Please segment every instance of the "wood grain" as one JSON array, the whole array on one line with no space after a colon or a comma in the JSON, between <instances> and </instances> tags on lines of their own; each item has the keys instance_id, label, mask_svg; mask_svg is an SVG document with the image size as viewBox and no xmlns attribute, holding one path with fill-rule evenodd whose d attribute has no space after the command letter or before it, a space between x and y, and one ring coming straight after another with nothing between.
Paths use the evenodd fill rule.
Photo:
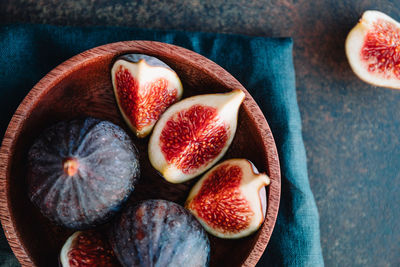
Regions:
<instances>
[{"instance_id":1,"label":"wood grain","mask_svg":"<svg viewBox=\"0 0 400 267\"><path fill-rule=\"evenodd\" d=\"M278 212L281 186L279 161L273 136L266 120L261 111L251 96L239 82L220 66L198 54L183 48L163 43L147 41L128 41L105 45L84 52L66 61L47 74L27 95L14 114L4 137L0 151L0 218L7 238L12 249L22 266L56 266L58 253L63 243L71 231L52 224L38 212L27 197L25 177L26 173L26 154L33 141L44 128L57 121L76 117L91 116L109 120L129 131L118 111L113 93L110 76L110 69L117 56L128 53L141 53L156 56L174 69L182 80L184 88L184 97L207 93L224 92L238 88L245 92L246 98L240 110L237 133L230 148L222 160L234 157L246 158L254 162L259 170L267 173L271 179L271 184L267 190L268 205L266 219L259 231L248 237L236 240L224 240L210 236L212 248L211 266L255 266L265 249L272 233ZM130 134L139 149L142 177L127 204L135 202L140 199L163 198L183 204L191 187L197 179L178 185L174 185L164 181L150 165L147 154L147 139L139 140Z\"/></svg>"}]
</instances>

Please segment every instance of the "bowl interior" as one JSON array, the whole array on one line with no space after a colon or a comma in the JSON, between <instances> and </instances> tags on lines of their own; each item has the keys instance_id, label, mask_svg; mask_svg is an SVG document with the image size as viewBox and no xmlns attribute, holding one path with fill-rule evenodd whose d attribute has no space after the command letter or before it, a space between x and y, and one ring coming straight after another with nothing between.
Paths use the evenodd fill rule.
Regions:
<instances>
[{"instance_id":1,"label":"bowl interior","mask_svg":"<svg viewBox=\"0 0 400 267\"><path fill-rule=\"evenodd\" d=\"M252 265L256 263L265 248L275 222L279 203L280 180L278 159L274 142L268 125L254 101L244 88L230 75L216 64L188 50L173 46L154 42L121 42L89 50L63 63L47 75L36 85L25 99L14 116L5 137L9 142L3 142L2 154L6 155L2 177L5 181L5 196L7 200L7 211L2 213L3 226L7 232L7 236L16 256L24 266L57 266L57 256L63 244L72 231L54 225L44 218L28 199L26 190L27 152L34 139L48 126L58 121L83 116L92 116L108 120L122 127L129 133L140 152L141 178L127 205L143 199L160 198L183 204L191 187L199 179L194 179L182 184L171 184L163 180L150 164L147 153L148 137L141 140L134 137L120 115L114 98L111 81L110 70L114 61L119 55L129 53L143 53L153 55L161 59L174 69L180 77L184 87L184 97L201 94L221 92L226 92L235 88L240 88L246 92L246 100L240 109L237 132L231 146L222 160L232 158L246 158L252 161L261 172L266 172L272 179L271 185L267 188L268 202L267 217L261 230L246 238L234 240L224 240L210 236L211 246L211 266L229 266Z\"/></svg>"}]
</instances>

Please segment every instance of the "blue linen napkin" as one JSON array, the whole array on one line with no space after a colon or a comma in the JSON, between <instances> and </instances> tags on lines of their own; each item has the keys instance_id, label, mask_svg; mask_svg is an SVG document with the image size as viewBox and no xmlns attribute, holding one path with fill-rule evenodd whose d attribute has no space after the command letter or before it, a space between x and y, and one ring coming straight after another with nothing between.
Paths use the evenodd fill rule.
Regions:
<instances>
[{"instance_id":1,"label":"blue linen napkin","mask_svg":"<svg viewBox=\"0 0 400 267\"><path fill-rule=\"evenodd\" d=\"M301 120L296 98L295 83L295 76L292 59L292 40L288 38L272 38L190 32L149 30L115 27L62 27L46 25L11 25L0 27L0 112L1 116L0 123L1 136L3 136L10 119L18 105L33 86L50 70L67 59L85 50L107 43L126 40L154 40L178 45L194 51L214 61L227 70L244 85L257 102L268 121L276 142L281 166L282 180L281 202L277 221L270 242L257 266L324 266L320 244L319 220L317 208L308 181L305 150L301 133ZM0 230L0 266L19 266L8 245L3 233Z\"/></svg>"}]
</instances>

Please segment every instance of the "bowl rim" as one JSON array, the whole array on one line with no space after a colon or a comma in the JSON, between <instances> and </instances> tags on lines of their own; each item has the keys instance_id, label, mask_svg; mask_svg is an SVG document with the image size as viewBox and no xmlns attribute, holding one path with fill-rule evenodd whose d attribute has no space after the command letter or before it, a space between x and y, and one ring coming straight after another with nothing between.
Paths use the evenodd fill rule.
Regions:
<instances>
[{"instance_id":1,"label":"bowl rim","mask_svg":"<svg viewBox=\"0 0 400 267\"><path fill-rule=\"evenodd\" d=\"M255 266L262 255L270 239L277 218L280 200L281 188L281 179L279 159L275 142L268 123L261 110L247 90L231 74L216 63L197 53L182 47L171 44L154 41L140 40L137 41L122 41L98 46L80 53L68 59L47 73L29 92L19 105L12 117L4 135L0 151L0 218L6 238L14 254L22 266L35 266L34 261L29 252L20 241L20 236L17 230L15 219L11 211L11 205L9 185L12 154L22 128L30 113L36 106L40 98L46 94L58 83L73 72L99 57L112 56L136 52L140 49L143 54L154 52L159 48L167 48L177 59L193 65L206 64L212 64L212 70L205 70L206 74L217 80L229 88L239 88L246 94L242 107L256 126L257 134L261 137L266 157L265 165L268 169L271 182L267 191L267 210L264 222L259 230L260 232L257 240L242 266ZM220 77L229 77L229 79L224 79Z\"/></svg>"}]
</instances>

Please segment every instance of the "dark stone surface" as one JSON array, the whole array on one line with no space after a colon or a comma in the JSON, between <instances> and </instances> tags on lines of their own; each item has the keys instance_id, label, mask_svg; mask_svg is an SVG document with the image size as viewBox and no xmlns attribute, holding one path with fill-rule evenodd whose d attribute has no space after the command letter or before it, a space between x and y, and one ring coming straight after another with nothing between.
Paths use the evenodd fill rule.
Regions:
<instances>
[{"instance_id":1,"label":"dark stone surface","mask_svg":"<svg viewBox=\"0 0 400 267\"><path fill-rule=\"evenodd\" d=\"M400 91L374 87L360 81L351 71L344 54L344 42L347 34L364 10L377 9L400 21L400 6L396 0L388 1L337 1L333 0L317 1L296 0L274 1L197 1L188 1L184 4L178 0L164 1L82 0L70 3L53 0L1 0L0 5L0 23L24 22L45 23L60 25L121 25L134 27L232 33L266 36L291 36L294 40L294 59L297 78L298 99L302 116L303 132L307 153L310 180L320 213L321 227L321 239L326 266L400 266L400 95Z\"/></svg>"}]
</instances>

